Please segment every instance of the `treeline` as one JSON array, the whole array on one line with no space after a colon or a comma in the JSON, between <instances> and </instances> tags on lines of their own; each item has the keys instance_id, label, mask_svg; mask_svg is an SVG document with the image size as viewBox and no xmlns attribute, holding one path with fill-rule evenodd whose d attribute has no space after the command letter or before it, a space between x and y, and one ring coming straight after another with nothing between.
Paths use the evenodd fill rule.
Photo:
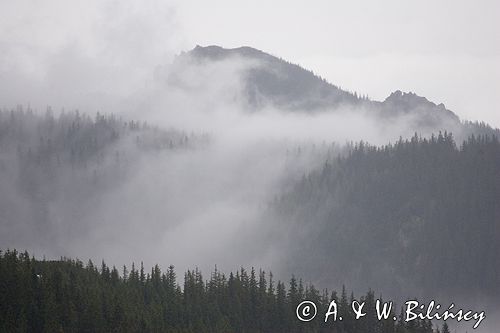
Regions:
<instances>
[{"instance_id":1,"label":"treeline","mask_svg":"<svg viewBox=\"0 0 500 333\"><path fill-rule=\"evenodd\" d=\"M18 187L27 193L47 192L46 187L63 178L67 173L77 186L79 180L84 183L113 182L121 179L130 163L138 159L141 152L192 148L208 141L208 136L189 134L175 130L163 130L144 122L123 119L112 114L104 115L97 113L93 116L77 111L68 112L62 111L56 114L50 107L44 112L39 113L19 106L14 110L0 110L0 178L18 179Z\"/></svg>"},{"instance_id":2,"label":"treeline","mask_svg":"<svg viewBox=\"0 0 500 333\"><path fill-rule=\"evenodd\" d=\"M493 137L500 138L500 129L491 127L491 126L484 122L474 121L463 121L460 136L464 140L468 140L466 139L472 136L475 136L475 138L479 137L486 137L493 138Z\"/></svg>"},{"instance_id":3,"label":"treeline","mask_svg":"<svg viewBox=\"0 0 500 333\"><path fill-rule=\"evenodd\" d=\"M450 133L440 133L429 138L422 138L416 135L410 139L379 147L372 146L362 142L356 144L344 155L326 162L322 168L304 176L293 189L275 200L271 210L283 219L283 226L294 229L290 234L300 235L291 241L295 244L292 256L291 270L295 272L308 272L320 270L324 276L330 276L333 281L350 281L355 287L364 286L369 280L371 286L401 295L416 293L420 296L445 297L472 296L480 300L499 293L500 264L497 257L500 252L500 144L496 136L472 135L458 146ZM323 262L330 262L326 268Z\"/></svg>"},{"instance_id":4,"label":"treeline","mask_svg":"<svg viewBox=\"0 0 500 333\"><path fill-rule=\"evenodd\" d=\"M86 165L89 161L103 162L105 153L110 153L118 158L122 152L120 147L113 147L112 151L105 152L110 145L126 139L140 149L168 149L192 147L201 141L209 139L205 136L198 136L175 130L163 130L147 123L124 119L113 114L103 115L98 112L93 116L77 111L66 112L63 110L55 114L49 106L45 112L36 112L30 108L19 106L15 109L9 110L0 110L0 151L4 153L15 150L22 161L55 166L65 163Z\"/></svg>"},{"instance_id":5,"label":"treeline","mask_svg":"<svg viewBox=\"0 0 500 333\"><path fill-rule=\"evenodd\" d=\"M434 332L430 321L417 320L405 323L401 315L396 323L393 319L378 321L375 315L375 297L372 291L360 299L366 302L367 316L356 321L349 308L354 295L348 296L344 288L339 296L336 292L318 291L313 285L306 285L292 276L287 289L282 281L273 281L273 276L262 271L257 272L253 269L249 272L243 269L227 276L216 269L206 281L199 270L185 272L183 287L178 284L176 274L172 265L163 274L157 265L147 272L142 265L138 268L132 265L130 271L124 266L120 273L115 267L110 268L104 262L98 267L90 261L84 266L80 260L63 259L56 261L37 260L24 253L9 250L0 253L0 331L5 332L273 332L341 332L421 333ZM300 322L295 315L296 306L305 298L318 304L318 317L310 322ZM339 304L339 313L345 313L343 321L323 323L323 317L332 298Z\"/></svg>"}]
</instances>

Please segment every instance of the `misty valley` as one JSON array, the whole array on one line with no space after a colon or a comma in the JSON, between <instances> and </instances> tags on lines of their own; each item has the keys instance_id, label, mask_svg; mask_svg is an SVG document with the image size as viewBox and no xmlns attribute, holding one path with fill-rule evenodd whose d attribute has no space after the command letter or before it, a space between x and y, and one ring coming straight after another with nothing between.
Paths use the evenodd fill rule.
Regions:
<instances>
[{"instance_id":1,"label":"misty valley","mask_svg":"<svg viewBox=\"0 0 500 333\"><path fill-rule=\"evenodd\" d=\"M123 110L79 111L21 105L0 110L0 332L358 332L432 333L438 326L442 333L449 332L448 324L470 332L472 325L420 320L405 322L398 309L407 299L438 300L483 309L493 317L498 309L500 260L500 130L485 123L462 120L442 104L436 104L416 94L396 91L381 102L341 89L304 68L250 47L226 49L217 46L197 47L176 57L173 63L158 68L155 81ZM344 323L326 323L319 317L307 324L294 317L297 305L305 299L313 300L324 315L333 299L346 315ZM398 307L387 321L377 321L373 311L359 321L347 314L353 299L363 300L372 308L379 296L395 300Z\"/></svg>"}]
</instances>

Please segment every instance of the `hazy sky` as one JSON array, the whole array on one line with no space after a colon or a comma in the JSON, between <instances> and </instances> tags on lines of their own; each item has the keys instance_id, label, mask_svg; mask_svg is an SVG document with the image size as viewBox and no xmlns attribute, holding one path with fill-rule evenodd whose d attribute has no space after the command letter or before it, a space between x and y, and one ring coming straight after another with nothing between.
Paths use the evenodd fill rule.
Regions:
<instances>
[{"instance_id":1,"label":"hazy sky","mask_svg":"<svg viewBox=\"0 0 500 333\"><path fill-rule=\"evenodd\" d=\"M155 66L170 62L174 54L198 45L218 44L225 47L252 46L302 65L342 87L381 100L395 90L413 91L437 103L442 102L462 118L487 121L500 128L500 29L498 21L499 1L401 1L391 0L369 1L237 1L233 0L201 1L188 0L156 1L78 1L0 0L0 105L7 106L19 103L50 103L75 107L90 94L107 107L105 96L122 96L147 83Z\"/></svg>"}]
</instances>

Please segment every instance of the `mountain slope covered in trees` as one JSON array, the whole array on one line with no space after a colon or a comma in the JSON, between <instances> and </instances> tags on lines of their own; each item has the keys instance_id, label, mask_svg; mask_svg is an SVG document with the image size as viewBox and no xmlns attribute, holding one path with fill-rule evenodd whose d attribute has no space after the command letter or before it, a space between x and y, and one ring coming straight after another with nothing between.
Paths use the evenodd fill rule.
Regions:
<instances>
[{"instance_id":1,"label":"mountain slope covered in trees","mask_svg":"<svg viewBox=\"0 0 500 333\"><path fill-rule=\"evenodd\" d=\"M296 272L317 272L324 282L349 281L354 285L363 286L369 280L372 287L401 295L468 297L485 300L499 292L500 265L498 259L500 239L500 144L497 137L473 136L457 146L451 134L441 133L428 139L417 136L378 148L362 142L356 144L344 155L334 160L325 161L324 167L304 176L293 189L276 200L271 210L284 221L282 225L290 230L288 234L297 236L290 241L295 244L290 255L290 268Z\"/></svg>"},{"instance_id":2,"label":"mountain slope covered in trees","mask_svg":"<svg viewBox=\"0 0 500 333\"><path fill-rule=\"evenodd\" d=\"M137 121L126 120L113 115L102 115L98 113L93 117L76 111L57 114L49 109L43 114L19 107L15 110L0 110L0 215L0 242L9 243L26 239L23 245L51 244L58 235L79 237L91 231L94 225L101 221L96 221L90 225L84 225L81 221L81 217L96 209L105 194L119 187L128 179L135 164L145 153L170 152L191 149L202 146L208 142L208 136L188 134L177 130L165 130Z\"/></svg>"}]
</instances>

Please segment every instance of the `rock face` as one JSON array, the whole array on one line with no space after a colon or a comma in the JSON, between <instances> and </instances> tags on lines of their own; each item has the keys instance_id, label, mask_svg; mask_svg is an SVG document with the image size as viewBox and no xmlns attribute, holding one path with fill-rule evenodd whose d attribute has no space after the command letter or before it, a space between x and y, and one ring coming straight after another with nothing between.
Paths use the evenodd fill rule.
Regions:
<instances>
[{"instance_id":1,"label":"rock face","mask_svg":"<svg viewBox=\"0 0 500 333\"><path fill-rule=\"evenodd\" d=\"M415 110L430 111L437 113L442 113L448 116L454 118L458 117L451 111L447 109L443 103L437 105L426 98L419 96L412 92L405 93L398 90L394 92L382 102L383 108L394 112L407 113L411 112Z\"/></svg>"},{"instance_id":2,"label":"rock face","mask_svg":"<svg viewBox=\"0 0 500 333\"><path fill-rule=\"evenodd\" d=\"M458 125L460 122L458 116L446 108L442 103L438 105L428 100L427 98L419 96L412 92L405 93L398 90L394 92L381 103L381 111L387 116L402 116L407 115L414 116L414 121L421 126L438 127L441 125ZM444 128L448 126L440 126Z\"/></svg>"}]
</instances>

